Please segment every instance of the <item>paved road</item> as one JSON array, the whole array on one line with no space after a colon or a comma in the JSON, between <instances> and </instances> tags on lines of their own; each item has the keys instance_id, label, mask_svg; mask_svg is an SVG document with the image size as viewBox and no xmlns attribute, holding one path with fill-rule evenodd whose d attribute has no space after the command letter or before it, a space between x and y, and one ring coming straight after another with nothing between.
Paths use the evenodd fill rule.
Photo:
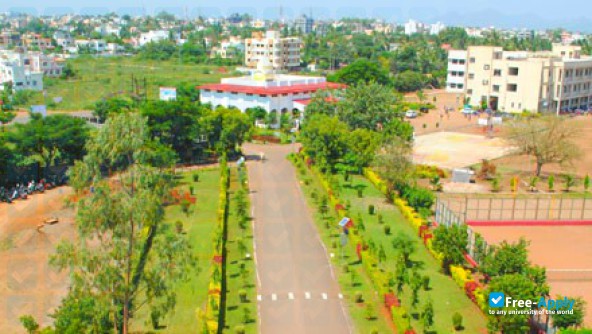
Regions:
<instances>
[{"instance_id":1,"label":"paved road","mask_svg":"<svg viewBox=\"0 0 592 334\"><path fill-rule=\"evenodd\" d=\"M299 185L294 168L285 157L293 149L293 145L258 145L248 144L243 147L247 155L257 155L261 152L265 153L266 161L248 160L250 184L254 214L255 239L258 283L259 314L261 333L318 333L327 334L352 332L349 325L350 319L346 314L338 284L335 279L326 250L321 242Z\"/></svg>"}]
</instances>

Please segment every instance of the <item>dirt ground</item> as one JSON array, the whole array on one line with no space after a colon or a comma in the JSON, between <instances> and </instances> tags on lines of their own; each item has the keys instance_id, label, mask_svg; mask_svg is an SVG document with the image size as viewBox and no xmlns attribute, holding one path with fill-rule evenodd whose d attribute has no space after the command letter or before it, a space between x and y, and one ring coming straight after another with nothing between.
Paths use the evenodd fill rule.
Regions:
<instances>
[{"instance_id":1,"label":"dirt ground","mask_svg":"<svg viewBox=\"0 0 592 334\"><path fill-rule=\"evenodd\" d=\"M0 203L0 302L0 333L26 333L18 319L21 315L30 314L43 326L52 323L48 315L60 303L61 299L67 292L68 281L67 272L59 273L48 265L49 255L53 253L58 242L63 239L73 239L75 234L74 229L74 210L64 207L64 198L73 191L68 187L62 187L47 191L43 194L36 194L23 201L19 200L12 204ZM46 219L53 217L59 218L59 223L52 225L46 225L37 232L37 226Z\"/></svg>"},{"instance_id":2,"label":"dirt ground","mask_svg":"<svg viewBox=\"0 0 592 334\"><path fill-rule=\"evenodd\" d=\"M469 166L480 162L484 159L492 160L508 154L512 149L501 138L490 138L480 135L452 132L436 132L415 137L414 146L413 159L415 163L439 166L440 168L451 169Z\"/></svg>"},{"instance_id":3,"label":"dirt ground","mask_svg":"<svg viewBox=\"0 0 592 334\"><path fill-rule=\"evenodd\" d=\"M425 90L426 102L434 104L436 108L431 110L427 113L422 113L416 118L408 121L414 126L416 136L439 131L450 131L479 134L483 133L481 127L477 126L477 118L473 116L469 120L469 117L465 117L459 110L462 106L462 96L457 100L458 94L447 93L445 90ZM410 102L420 102L415 93L410 93L405 95L405 99ZM444 111L446 107L455 109L454 111L447 113ZM434 96L437 100L434 102Z\"/></svg>"},{"instance_id":4,"label":"dirt ground","mask_svg":"<svg viewBox=\"0 0 592 334\"><path fill-rule=\"evenodd\" d=\"M552 296L559 295L571 297L579 296L585 299L588 305L592 305L592 246L592 226L510 226L506 227L478 226L472 226L472 230L481 234L489 244L497 244L504 240L511 242L517 241L522 237L530 241L529 256L532 263L546 267ZM586 326L592 326L592 309L588 306L585 322Z\"/></svg>"}]
</instances>

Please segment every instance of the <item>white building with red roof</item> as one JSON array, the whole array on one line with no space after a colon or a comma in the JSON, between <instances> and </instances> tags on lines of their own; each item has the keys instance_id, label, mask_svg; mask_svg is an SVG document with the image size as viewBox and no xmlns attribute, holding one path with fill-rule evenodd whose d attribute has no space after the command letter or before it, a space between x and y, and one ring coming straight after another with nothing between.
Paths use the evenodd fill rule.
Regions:
<instances>
[{"instance_id":1,"label":"white building with red roof","mask_svg":"<svg viewBox=\"0 0 592 334\"><path fill-rule=\"evenodd\" d=\"M200 103L209 104L214 108L218 106L229 107L234 107L244 112L250 108L261 107L268 112L291 112L295 110L302 112L315 92L327 89L344 89L345 85L327 82L324 77L319 77L281 74L273 74L259 66L259 70L248 76L229 78L223 78L219 84L207 84L197 87L200 92Z\"/></svg>"}]
</instances>

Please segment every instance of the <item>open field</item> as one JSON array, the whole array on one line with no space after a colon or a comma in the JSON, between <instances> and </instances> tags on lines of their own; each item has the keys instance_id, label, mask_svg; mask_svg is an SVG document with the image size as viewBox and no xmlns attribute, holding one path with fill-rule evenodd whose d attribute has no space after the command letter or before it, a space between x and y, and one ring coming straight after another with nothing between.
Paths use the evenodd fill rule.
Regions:
<instances>
[{"instance_id":1,"label":"open field","mask_svg":"<svg viewBox=\"0 0 592 334\"><path fill-rule=\"evenodd\" d=\"M52 320L48 315L56 308L67 291L69 281L67 272L58 272L49 266L49 257L54 251L57 243L63 239L73 240L75 236L74 217L74 210L66 207L64 203L65 198L73 191L68 186L49 190L42 194L36 194L23 201L19 200L12 204L0 203L0 299L2 303L0 310L0 333L26 333L18 319L22 315L31 314L42 326L51 324ZM57 224L45 226L37 232L36 227L46 219L53 217L60 219Z\"/></svg>"},{"instance_id":2,"label":"open field","mask_svg":"<svg viewBox=\"0 0 592 334\"><path fill-rule=\"evenodd\" d=\"M173 224L177 221L181 221L187 237L197 259L197 268L188 281L178 285L176 307L170 316L161 321L162 326L158 331L152 328L147 310L143 309L134 320L133 328L135 333L152 333L185 334L189 328L196 329L203 327L198 318L197 310L204 306L207 298L210 273L208 269L213 253L212 235L216 225L220 184L219 180L220 172L218 168L199 170L199 182L193 182L192 178L193 172L183 173L178 189L182 192L187 192L191 184L195 189L194 196L196 200L195 205L191 208L189 216L182 212L180 204L166 207L166 220Z\"/></svg>"},{"instance_id":3,"label":"open field","mask_svg":"<svg viewBox=\"0 0 592 334\"><path fill-rule=\"evenodd\" d=\"M83 56L67 61L72 64L77 76L68 80L49 78L44 79L44 87L47 93L45 99L41 93L37 94L31 104L47 104L57 97L61 97L62 101L53 108L59 110L76 110L89 109L99 99L130 92L132 91L132 75L140 87L140 92L144 91L144 80L146 80L148 99L158 99L159 86L176 86L184 84L201 85L199 84L218 82L220 78L227 74L226 69L218 66L179 64L179 62L140 60L136 57L96 58L88 56Z\"/></svg>"},{"instance_id":4,"label":"open field","mask_svg":"<svg viewBox=\"0 0 592 334\"><path fill-rule=\"evenodd\" d=\"M529 250L529 257L532 263L546 267L547 271L547 278L551 288L551 296L559 294L563 296L574 297L580 296L586 300L588 305L592 305L592 256L592 226L471 226L472 230L481 234L490 245L497 244L502 241L515 242L522 238L530 241ZM592 310L588 306L585 321L586 326L592 326Z\"/></svg>"}]
</instances>

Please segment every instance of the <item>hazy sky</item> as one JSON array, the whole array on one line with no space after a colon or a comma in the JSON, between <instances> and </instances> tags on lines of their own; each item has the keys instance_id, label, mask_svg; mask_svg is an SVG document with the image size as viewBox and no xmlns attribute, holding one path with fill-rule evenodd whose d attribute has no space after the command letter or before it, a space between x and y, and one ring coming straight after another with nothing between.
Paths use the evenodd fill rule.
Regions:
<instances>
[{"instance_id":1,"label":"hazy sky","mask_svg":"<svg viewBox=\"0 0 592 334\"><path fill-rule=\"evenodd\" d=\"M413 18L429 21L439 20L449 24L508 25L519 27L565 25L578 27L582 30L592 30L592 0L415 0L404 1L390 0L268 0L249 1L231 0L201 1L167 0L24 0L17 1L0 0L0 12L10 10L40 14L52 14L70 12L92 14L110 11L135 14L147 13L151 14L164 10L180 15L194 16L198 14L219 16L235 12L247 12L256 17L273 18L279 17L279 6L283 6L283 17L289 18L304 12L308 14L312 6L313 17L330 18L346 16L367 17L378 17L397 22Z\"/></svg>"}]
</instances>

